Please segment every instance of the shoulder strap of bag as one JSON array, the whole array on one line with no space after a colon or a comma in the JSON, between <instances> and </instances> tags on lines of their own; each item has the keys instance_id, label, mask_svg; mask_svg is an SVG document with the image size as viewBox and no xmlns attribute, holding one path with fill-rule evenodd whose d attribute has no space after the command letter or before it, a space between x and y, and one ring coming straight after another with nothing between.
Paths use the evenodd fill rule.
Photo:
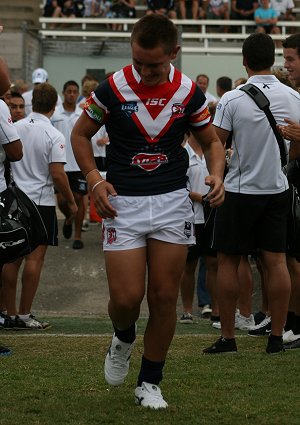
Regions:
<instances>
[{"instance_id":1,"label":"shoulder strap of bag","mask_svg":"<svg viewBox=\"0 0 300 425\"><path fill-rule=\"evenodd\" d=\"M268 99L262 91L258 87L254 85L249 83L238 89L243 91L249 95L254 101L259 108L264 111L275 135L277 142L279 146L281 161L282 167L287 165L286 153L285 144L283 139L277 128L277 125L274 117L269 107L270 103Z\"/></svg>"}]
</instances>

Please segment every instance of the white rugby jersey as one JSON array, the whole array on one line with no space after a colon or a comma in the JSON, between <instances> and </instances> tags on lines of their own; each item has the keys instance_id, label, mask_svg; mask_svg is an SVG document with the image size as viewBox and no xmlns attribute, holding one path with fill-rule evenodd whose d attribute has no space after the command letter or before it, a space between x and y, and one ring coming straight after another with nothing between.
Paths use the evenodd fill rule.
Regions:
<instances>
[{"instance_id":1,"label":"white rugby jersey","mask_svg":"<svg viewBox=\"0 0 300 425\"><path fill-rule=\"evenodd\" d=\"M10 112L8 107L4 101L0 99L0 144L2 145L10 143L20 139L20 138L12 122ZM4 191L7 188L4 176L4 165L2 161L0 161L0 192Z\"/></svg>"},{"instance_id":2,"label":"white rugby jersey","mask_svg":"<svg viewBox=\"0 0 300 425\"><path fill-rule=\"evenodd\" d=\"M209 190L209 186L205 185L205 177L209 175L204 156L200 157L187 142L184 146L188 153L189 159L189 166L187 172L188 180L187 187L191 192L195 192L199 193L203 195L207 194ZM199 202L193 201L193 205L195 220L195 224L200 224L205 222L204 218L203 205Z\"/></svg>"},{"instance_id":3,"label":"white rugby jersey","mask_svg":"<svg viewBox=\"0 0 300 425\"><path fill-rule=\"evenodd\" d=\"M55 128L61 132L64 135L66 143L66 158L65 171L73 172L80 171L79 167L74 156L70 138L72 130L77 120L83 111L77 104L74 112L66 112L62 104L56 107L55 112L51 118L51 121Z\"/></svg>"},{"instance_id":4,"label":"white rugby jersey","mask_svg":"<svg viewBox=\"0 0 300 425\"><path fill-rule=\"evenodd\" d=\"M50 206L56 205L53 182L49 169L49 164L54 163L66 163L65 146L65 140L63 134L53 127L49 118L42 114L32 112L28 117L15 123L17 131L23 143L23 158L19 161L11 164L14 179L16 183L37 205Z\"/></svg>"},{"instance_id":5,"label":"white rugby jersey","mask_svg":"<svg viewBox=\"0 0 300 425\"><path fill-rule=\"evenodd\" d=\"M288 182L281 169L280 153L277 141L273 131L265 114L245 92L235 89L224 94L218 104L213 124L228 131L233 131L233 140L232 144L233 152L225 182L225 191L248 194L272 194L284 192L288 187ZM295 122L300 122L300 96L298 92L283 84L274 75L256 75L249 78L247 82L256 85L266 96L270 102L270 109L278 125L285 125L284 118L289 118ZM285 140L287 155L289 148L289 142Z\"/></svg>"}]
</instances>

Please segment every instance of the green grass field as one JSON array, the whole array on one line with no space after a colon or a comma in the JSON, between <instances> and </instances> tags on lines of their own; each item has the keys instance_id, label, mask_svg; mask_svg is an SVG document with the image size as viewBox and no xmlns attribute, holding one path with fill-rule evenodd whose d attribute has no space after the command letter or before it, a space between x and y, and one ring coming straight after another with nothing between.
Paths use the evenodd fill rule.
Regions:
<instances>
[{"instance_id":1,"label":"green grass field","mask_svg":"<svg viewBox=\"0 0 300 425\"><path fill-rule=\"evenodd\" d=\"M0 331L0 342L13 348L13 355L0 358L1 384L0 425L36 424L49 425L107 425L121 425L125 424L154 425L250 424L269 425L300 424L300 392L299 387L300 349L273 356L265 354L266 338L250 338L241 333L237 336L239 353L209 356L201 354L202 350L218 337L219 332L211 328L209 321L201 320L192 325L178 325L167 361L161 386L163 394L170 407L165 411L154 411L134 406L134 392L142 351L142 336L145 320L139 320L138 337L132 357L130 372L124 385L119 387L108 387L103 376L103 362L112 331L110 321L105 319L67 318L50 318L52 328L46 331Z\"/></svg>"}]
</instances>

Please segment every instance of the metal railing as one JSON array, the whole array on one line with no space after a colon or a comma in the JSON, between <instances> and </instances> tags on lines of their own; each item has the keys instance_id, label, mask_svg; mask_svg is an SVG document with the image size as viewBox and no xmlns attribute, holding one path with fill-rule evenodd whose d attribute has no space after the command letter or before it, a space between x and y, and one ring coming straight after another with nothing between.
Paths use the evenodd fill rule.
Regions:
<instances>
[{"instance_id":1,"label":"metal railing","mask_svg":"<svg viewBox=\"0 0 300 425\"><path fill-rule=\"evenodd\" d=\"M182 49L183 53L221 53L240 54L241 50L240 46L231 45L233 41L237 42L242 41L253 31L256 25L253 20L190 20L192 19L180 20L172 20L176 25L181 27ZM41 17L39 20L41 27L39 33L42 38L52 37L53 38L78 38L84 40L90 39L115 40L123 40L129 39L131 33L130 30L137 19L121 18L51 18ZM281 34L277 34L271 35L274 40L284 40L288 34L288 29L294 28L300 32L300 25L299 21L294 22L284 21L280 21L276 24L281 30ZM111 24L122 24L122 31L111 31ZM219 31L225 27L229 27L229 32ZM283 54L279 48L275 50L277 54ZM237 32L233 31L234 27Z\"/></svg>"}]
</instances>

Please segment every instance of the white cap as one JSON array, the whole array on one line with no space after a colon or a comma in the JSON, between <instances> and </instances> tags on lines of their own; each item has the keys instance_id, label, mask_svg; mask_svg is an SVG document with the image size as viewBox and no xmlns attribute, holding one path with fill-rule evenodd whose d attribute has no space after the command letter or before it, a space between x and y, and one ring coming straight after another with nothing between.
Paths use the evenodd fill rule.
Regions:
<instances>
[{"instance_id":1,"label":"white cap","mask_svg":"<svg viewBox=\"0 0 300 425\"><path fill-rule=\"evenodd\" d=\"M47 82L48 78L48 74L46 70L42 68L38 68L34 70L32 74L32 83L34 84L39 83L43 83Z\"/></svg>"}]
</instances>

